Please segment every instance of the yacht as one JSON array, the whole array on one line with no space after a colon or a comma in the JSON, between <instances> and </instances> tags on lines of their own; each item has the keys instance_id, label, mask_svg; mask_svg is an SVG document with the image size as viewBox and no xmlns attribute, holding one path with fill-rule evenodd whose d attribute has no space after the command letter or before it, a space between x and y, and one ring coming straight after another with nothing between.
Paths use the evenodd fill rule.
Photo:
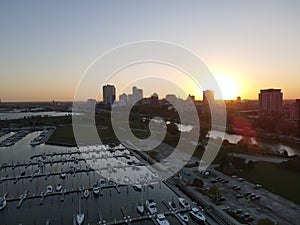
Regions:
<instances>
[{"instance_id":1,"label":"yacht","mask_svg":"<svg viewBox=\"0 0 300 225\"><path fill-rule=\"evenodd\" d=\"M59 192L62 190L62 185L60 184L59 183L56 187L56 191Z\"/></svg>"},{"instance_id":2,"label":"yacht","mask_svg":"<svg viewBox=\"0 0 300 225\"><path fill-rule=\"evenodd\" d=\"M84 220L84 214L77 214L76 217L76 221L78 225L82 225Z\"/></svg>"},{"instance_id":3,"label":"yacht","mask_svg":"<svg viewBox=\"0 0 300 225\"><path fill-rule=\"evenodd\" d=\"M198 208L194 207L193 207L190 213L192 218L196 220L197 221L201 222L205 222L206 221L206 217L202 214Z\"/></svg>"},{"instance_id":4,"label":"yacht","mask_svg":"<svg viewBox=\"0 0 300 225\"><path fill-rule=\"evenodd\" d=\"M157 221L159 225L170 225L170 224L166 218L165 218L164 214L157 214L156 218L156 222Z\"/></svg>"},{"instance_id":5,"label":"yacht","mask_svg":"<svg viewBox=\"0 0 300 225\"><path fill-rule=\"evenodd\" d=\"M178 200L181 206L185 208L190 208L190 204L183 198L178 198Z\"/></svg>"},{"instance_id":6,"label":"yacht","mask_svg":"<svg viewBox=\"0 0 300 225\"><path fill-rule=\"evenodd\" d=\"M123 180L125 184L128 184L130 181L129 177L125 176Z\"/></svg>"},{"instance_id":7,"label":"yacht","mask_svg":"<svg viewBox=\"0 0 300 225\"><path fill-rule=\"evenodd\" d=\"M100 191L100 188L98 186L94 185L93 190L94 195L99 195Z\"/></svg>"},{"instance_id":8,"label":"yacht","mask_svg":"<svg viewBox=\"0 0 300 225\"><path fill-rule=\"evenodd\" d=\"M143 204L139 203L137 203L136 208L137 206L137 210L140 214L144 214L144 208Z\"/></svg>"},{"instance_id":9,"label":"yacht","mask_svg":"<svg viewBox=\"0 0 300 225\"><path fill-rule=\"evenodd\" d=\"M171 210L173 211L177 210L176 204L173 202L168 202L168 204Z\"/></svg>"},{"instance_id":10,"label":"yacht","mask_svg":"<svg viewBox=\"0 0 300 225\"><path fill-rule=\"evenodd\" d=\"M83 192L83 196L86 198L90 197L89 196L89 190L87 189Z\"/></svg>"},{"instance_id":11,"label":"yacht","mask_svg":"<svg viewBox=\"0 0 300 225\"><path fill-rule=\"evenodd\" d=\"M150 199L146 201L146 206L148 210L151 214L157 213L156 202L155 204L154 200Z\"/></svg>"},{"instance_id":12,"label":"yacht","mask_svg":"<svg viewBox=\"0 0 300 225\"><path fill-rule=\"evenodd\" d=\"M50 184L48 187L47 185L46 192L48 194L49 194L53 192L53 188Z\"/></svg>"},{"instance_id":13,"label":"yacht","mask_svg":"<svg viewBox=\"0 0 300 225\"><path fill-rule=\"evenodd\" d=\"M2 196L4 197L0 198L0 210L4 209L6 206L7 205L6 196Z\"/></svg>"},{"instance_id":14,"label":"yacht","mask_svg":"<svg viewBox=\"0 0 300 225\"><path fill-rule=\"evenodd\" d=\"M106 180L105 179L101 179L97 182L99 183L99 187L101 188L105 186L106 184Z\"/></svg>"},{"instance_id":15,"label":"yacht","mask_svg":"<svg viewBox=\"0 0 300 225\"><path fill-rule=\"evenodd\" d=\"M81 213L81 209L80 198L79 199L79 211L77 215L76 216L76 221L78 225L82 225L84 221L85 217L84 213Z\"/></svg>"},{"instance_id":16,"label":"yacht","mask_svg":"<svg viewBox=\"0 0 300 225\"><path fill-rule=\"evenodd\" d=\"M182 221L187 224L189 220L189 219L187 215L188 214L185 214L181 212L182 213L179 213L177 214L181 221Z\"/></svg>"},{"instance_id":17,"label":"yacht","mask_svg":"<svg viewBox=\"0 0 300 225\"><path fill-rule=\"evenodd\" d=\"M65 172L62 172L61 171L60 176L63 180L66 176L66 173Z\"/></svg>"},{"instance_id":18,"label":"yacht","mask_svg":"<svg viewBox=\"0 0 300 225\"><path fill-rule=\"evenodd\" d=\"M134 187L136 191L142 191L142 185L140 184L136 184Z\"/></svg>"}]
</instances>

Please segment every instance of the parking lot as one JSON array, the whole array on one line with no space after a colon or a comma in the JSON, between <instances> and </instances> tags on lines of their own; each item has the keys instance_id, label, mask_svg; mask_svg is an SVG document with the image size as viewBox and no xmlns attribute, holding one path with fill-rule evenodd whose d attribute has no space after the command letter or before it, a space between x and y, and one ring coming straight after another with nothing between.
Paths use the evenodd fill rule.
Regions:
<instances>
[{"instance_id":1,"label":"parking lot","mask_svg":"<svg viewBox=\"0 0 300 225\"><path fill-rule=\"evenodd\" d=\"M218 186L221 191L222 196L219 200L222 205L216 206L236 217L242 218L250 224L256 224L257 221L262 218L268 218L279 224L300 224L300 210L299 206L287 200L264 189L262 186L253 184L242 178L235 176L228 176L216 170L215 170L213 166L208 170L212 173L206 176L199 173L196 168L189 169L189 172L194 172L197 176L201 177L204 182L204 187L201 189L205 192L213 185Z\"/></svg>"}]
</instances>

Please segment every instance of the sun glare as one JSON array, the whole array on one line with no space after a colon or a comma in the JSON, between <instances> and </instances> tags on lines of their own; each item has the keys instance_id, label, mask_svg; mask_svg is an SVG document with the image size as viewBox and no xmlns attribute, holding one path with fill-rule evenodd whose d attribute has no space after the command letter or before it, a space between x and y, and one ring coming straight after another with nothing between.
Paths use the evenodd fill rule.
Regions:
<instances>
[{"instance_id":1,"label":"sun glare","mask_svg":"<svg viewBox=\"0 0 300 225\"><path fill-rule=\"evenodd\" d=\"M237 81L233 76L226 74L215 74L215 77L221 90L222 96L216 96L216 98L221 98L224 100L231 100L236 99L237 96L239 96L239 85Z\"/></svg>"}]
</instances>

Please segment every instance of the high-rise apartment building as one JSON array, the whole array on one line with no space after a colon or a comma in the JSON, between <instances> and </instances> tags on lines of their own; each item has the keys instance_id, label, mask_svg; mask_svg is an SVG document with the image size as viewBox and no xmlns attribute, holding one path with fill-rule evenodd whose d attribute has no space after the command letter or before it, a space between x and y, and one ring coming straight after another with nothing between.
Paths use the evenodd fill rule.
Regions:
<instances>
[{"instance_id":1,"label":"high-rise apartment building","mask_svg":"<svg viewBox=\"0 0 300 225\"><path fill-rule=\"evenodd\" d=\"M143 90L138 88L134 86L132 89L133 99L134 103L135 103L143 98Z\"/></svg>"},{"instance_id":2,"label":"high-rise apartment building","mask_svg":"<svg viewBox=\"0 0 300 225\"><path fill-rule=\"evenodd\" d=\"M103 100L104 104L112 105L114 102L116 98L116 90L114 85L106 85L104 86L103 87Z\"/></svg>"},{"instance_id":3,"label":"high-rise apartment building","mask_svg":"<svg viewBox=\"0 0 300 225\"><path fill-rule=\"evenodd\" d=\"M205 90L207 91L203 91L203 101L205 105L212 104L213 104L215 100L214 97L214 91L212 90Z\"/></svg>"},{"instance_id":4,"label":"high-rise apartment building","mask_svg":"<svg viewBox=\"0 0 300 225\"><path fill-rule=\"evenodd\" d=\"M259 94L259 111L260 115L280 115L282 112L282 106L283 94L281 91L281 89L264 89L266 90L261 90Z\"/></svg>"}]
</instances>

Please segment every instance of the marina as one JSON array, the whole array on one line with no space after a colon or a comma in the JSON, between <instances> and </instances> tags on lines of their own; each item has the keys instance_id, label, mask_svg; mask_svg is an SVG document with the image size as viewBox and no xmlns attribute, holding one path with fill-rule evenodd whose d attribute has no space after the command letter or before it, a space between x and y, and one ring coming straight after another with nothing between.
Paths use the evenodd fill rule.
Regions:
<instances>
[{"instance_id":1,"label":"marina","mask_svg":"<svg viewBox=\"0 0 300 225\"><path fill-rule=\"evenodd\" d=\"M5 205L0 212L0 218L4 225L17 224L27 225L36 224L79 224L78 220L81 224L159 224L157 215L163 215L170 224L184 224L178 213L189 214L191 208L180 207L178 200L179 196L160 181L157 173L149 171L145 168L146 162L139 158L129 150L121 146L114 144L103 146L93 146L76 148L66 147L50 146L43 144L32 147L29 143L40 134L37 132L31 132L13 146L0 148L0 195L5 201ZM149 198L153 200L157 209L157 213L152 213L147 209L146 202ZM177 207L175 211L163 203L174 201ZM15 160L11 161L7 154L15 155ZM189 224L198 224L190 218ZM136 174L135 179L129 174ZM136 208L138 203L140 211ZM48 214L51 209L51 215ZM24 215L32 215L27 217Z\"/></svg>"}]
</instances>

